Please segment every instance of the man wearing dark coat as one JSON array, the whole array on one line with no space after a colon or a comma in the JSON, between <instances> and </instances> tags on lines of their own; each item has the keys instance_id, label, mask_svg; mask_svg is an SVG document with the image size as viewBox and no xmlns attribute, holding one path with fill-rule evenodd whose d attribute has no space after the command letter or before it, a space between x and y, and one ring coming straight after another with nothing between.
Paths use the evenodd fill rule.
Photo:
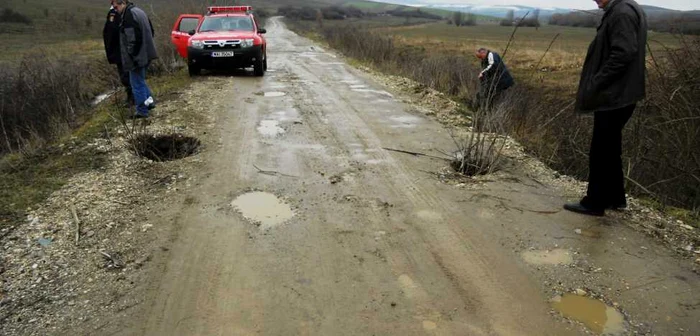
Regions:
<instances>
[{"instance_id":1,"label":"man wearing dark coat","mask_svg":"<svg viewBox=\"0 0 700 336\"><path fill-rule=\"evenodd\" d=\"M115 0L110 0L111 5L103 30L103 38L105 50L108 62L116 65L118 74L120 81L125 88L125 91L127 95L127 103L133 104L133 95L130 83L129 73L123 69L121 58L120 42L119 37L119 27L121 20L121 16L115 7Z\"/></svg>"},{"instance_id":2,"label":"man wearing dark coat","mask_svg":"<svg viewBox=\"0 0 700 336\"><path fill-rule=\"evenodd\" d=\"M621 209L627 207L622 160L622 131L632 115L637 103L645 97L645 66L647 31L646 14L634 0L595 0L604 13L595 38L590 45L582 71L576 102L576 110L580 113L594 113L594 126L589 158L589 182L586 196L578 203L567 204L563 207L569 211L596 216L603 216L606 209Z\"/></svg>"},{"instance_id":3,"label":"man wearing dark coat","mask_svg":"<svg viewBox=\"0 0 700 336\"><path fill-rule=\"evenodd\" d=\"M503 61L500 55L484 48L480 48L476 52L475 56L481 60L483 71L479 74L480 86L480 90L477 96L477 104L479 108L490 108L495 101L497 101L501 93L509 88L514 84L514 80L507 67Z\"/></svg>"},{"instance_id":4,"label":"man wearing dark coat","mask_svg":"<svg viewBox=\"0 0 700 336\"><path fill-rule=\"evenodd\" d=\"M120 27L120 40L122 65L125 71L128 71L136 105L136 114L131 117L136 119L149 118L149 111L155 107L155 102L150 89L146 81L147 69L153 60L158 59L154 38L154 33L153 26L147 14L128 0L115 0L115 6L122 17Z\"/></svg>"}]
</instances>

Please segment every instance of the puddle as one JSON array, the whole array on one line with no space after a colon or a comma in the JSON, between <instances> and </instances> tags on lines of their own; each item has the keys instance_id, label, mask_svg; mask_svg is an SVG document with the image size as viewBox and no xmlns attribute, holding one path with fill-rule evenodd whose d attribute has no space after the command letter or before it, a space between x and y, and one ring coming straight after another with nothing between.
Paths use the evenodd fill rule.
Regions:
<instances>
[{"instance_id":1,"label":"puddle","mask_svg":"<svg viewBox=\"0 0 700 336\"><path fill-rule=\"evenodd\" d=\"M285 130L279 126L279 121L275 120L262 120L258 128L257 127L258 132L264 136L273 137L280 135L285 133Z\"/></svg>"},{"instance_id":2,"label":"puddle","mask_svg":"<svg viewBox=\"0 0 700 336\"><path fill-rule=\"evenodd\" d=\"M264 97L281 97L286 95L286 93L284 92L280 92L272 91L270 92L266 92L264 93Z\"/></svg>"},{"instance_id":3,"label":"puddle","mask_svg":"<svg viewBox=\"0 0 700 336\"><path fill-rule=\"evenodd\" d=\"M273 194L262 192L253 192L240 196L231 203L233 207L243 215L246 219L260 224L261 229L268 229L282 224L293 217L294 213L289 205L283 202Z\"/></svg>"},{"instance_id":4,"label":"puddle","mask_svg":"<svg viewBox=\"0 0 700 336\"><path fill-rule=\"evenodd\" d=\"M573 263L573 258L570 251L565 249L554 249L556 250L544 251L526 251L522 253L523 259L528 263L534 265L567 265Z\"/></svg>"},{"instance_id":5,"label":"puddle","mask_svg":"<svg viewBox=\"0 0 700 336\"><path fill-rule=\"evenodd\" d=\"M623 335L625 332L625 325L624 316L615 309L598 300L572 294L566 294L562 297L557 297L552 300L552 307L566 317L581 322L594 332L600 335Z\"/></svg>"},{"instance_id":6,"label":"puddle","mask_svg":"<svg viewBox=\"0 0 700 336\"><path fill-rule=\"evenodd\" d=\"M369 89L350 89L355 92L366 93L372 93L381 95L386 96L391 98L395 97L392 94L386 91L377 90Z\"/></svg>"},{"instance_id":7,"label":"puddle","mask_svg":"<svg viewBox=\"0 0 700 336\"><path fill-rule=\"evenodd\" d=\"M421 122L421 118L410 116L393 116L389 118L393 121L405 124L415 124Z\"/></svg>"}]
</instances>

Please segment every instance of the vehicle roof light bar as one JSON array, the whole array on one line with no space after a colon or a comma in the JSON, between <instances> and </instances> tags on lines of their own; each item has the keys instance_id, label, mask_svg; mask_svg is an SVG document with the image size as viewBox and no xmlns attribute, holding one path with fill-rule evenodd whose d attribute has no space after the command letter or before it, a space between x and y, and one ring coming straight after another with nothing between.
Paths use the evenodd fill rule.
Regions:
<instances>
[{"instance_id":1,"label":"vehicle roof light bar","mask_svg":"<svg viewBox=\"0 0 700 336\"><path fill-rule=\"evenodd\" d=\"M253 10L253 6L210 6L212 7L208 7L208 10L209 14L228 13L245 13L250 12Z\"/></svg>"}]
</instances>

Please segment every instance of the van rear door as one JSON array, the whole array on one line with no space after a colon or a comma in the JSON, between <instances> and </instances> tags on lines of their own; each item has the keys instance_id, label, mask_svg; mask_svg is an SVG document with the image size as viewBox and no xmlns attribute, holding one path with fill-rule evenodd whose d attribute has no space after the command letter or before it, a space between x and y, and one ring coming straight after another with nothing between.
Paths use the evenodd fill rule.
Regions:
<instances>
[{"instance_id":1,"label":"van rear door","mask_svg":"<svg viewBox=\"0 0 700 336\"><path fill-rule=\"evenodd\" d=\"M196 31L203 18L203 15L193 14L184 14L179 16L173 27L171 34L171 39L178 52L183 58L187 58L188 54L187 50L191 31Z\"/></svg>"}]
</instances>

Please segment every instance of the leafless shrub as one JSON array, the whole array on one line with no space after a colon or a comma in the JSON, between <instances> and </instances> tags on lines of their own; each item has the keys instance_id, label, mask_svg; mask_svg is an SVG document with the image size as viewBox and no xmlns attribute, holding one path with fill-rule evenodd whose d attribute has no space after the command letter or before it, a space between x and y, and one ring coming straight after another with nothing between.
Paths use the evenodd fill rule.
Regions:
<instances>
[{"instance_id":1,"label":"leafless shrub","mask_svg":"<svg viewBox=\"0 0 700 336\"><path fill-rule=\"evenodd\" d=\"M474 176L491 174L500 169L503 162L503 151L508 139L504 132L504 122L507 116L507 107L510 103L504 99L497 105L490 109L479 109L472 114L472 128L466 133L461 135L458 131L450 130L450 134L457 149L453 156L452 168L458 172L470 176Z\"/></svg>"}]
</instances>

